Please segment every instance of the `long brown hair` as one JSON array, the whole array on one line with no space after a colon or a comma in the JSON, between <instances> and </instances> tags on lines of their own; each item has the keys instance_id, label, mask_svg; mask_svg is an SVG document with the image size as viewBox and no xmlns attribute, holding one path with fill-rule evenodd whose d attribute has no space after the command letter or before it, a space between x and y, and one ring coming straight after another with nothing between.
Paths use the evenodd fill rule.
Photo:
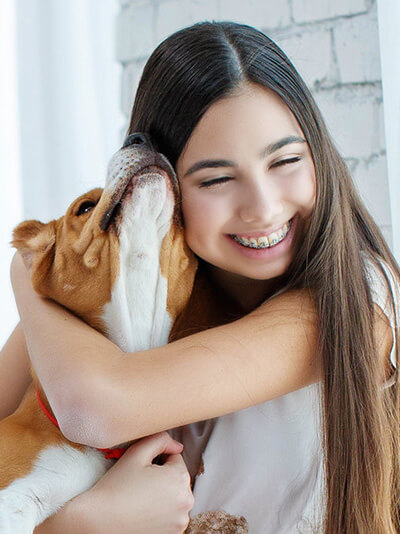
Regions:
<instances>
[{"instance_id":1,"label":"long brown hair","mask_svg":"<svg viewBox=\"0 0 400 534\"><path fill-rule=\"evenodd\" d=\"M384 389L381 382L382 370L374 336L374 308L364 266L365 253L388 280L378 260L384 260L391 269L396 280L400 285L400 270L379 229L362 202L355 188L346 165L336 149L310 92L292 64L279 47L263 33L248 25L215 21L198 23L174 33L157 47L146 64L137 91L128 132L146 131L174 166L194 128L209 106L219 99L228 96L247 82L256 83L272 90L281 97L297 119L310 148L316 172L317 192L315 205L304 243L287 271L287 288L311 287L318 302L320 349L323 358L322 435L326 477L326 509L323 532L327 534L395 534L400 532L400 459L399 381L397 369L393 386ZM396 361L398 361L398 331L396 322ZM392 310L396 319L395 302L392 295Z\"/></svg>"}]
</instances>

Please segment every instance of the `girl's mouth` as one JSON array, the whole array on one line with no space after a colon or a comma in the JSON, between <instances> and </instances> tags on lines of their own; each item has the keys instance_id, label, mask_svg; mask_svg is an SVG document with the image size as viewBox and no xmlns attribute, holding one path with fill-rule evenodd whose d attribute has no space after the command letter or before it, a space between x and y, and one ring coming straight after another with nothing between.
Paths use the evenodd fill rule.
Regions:
<instances>
[{"instance_id":1,"label":"girl's mouth","mask_svg":"<svg viewBox=\"0 0 400 534\"><path fill-rule=\"evenodd\" d=\"M297 221L297 215L287 222L280 230L269 235L256 238L250 238L240 237L234 234L226 234L226 237L234 246L238 250L247 257L254 259L272 259L287 251L293 239L295 229Z\"/></svg>"},{"instance_id":2,"label":"girl's mouth","mask_svg":"<svg viewBox=\"0 0 400 534\"><path fill-rule=\"evenodd\" d=\"M259 249L263 249L270 248L278 244L285 239L290 230L292 224L293 218L277 231L267 236L263 236L256 238L251 238L241 237L234 234L229 235L239 244L243 246L248 248Z\"/></svg>"}]
</instances>

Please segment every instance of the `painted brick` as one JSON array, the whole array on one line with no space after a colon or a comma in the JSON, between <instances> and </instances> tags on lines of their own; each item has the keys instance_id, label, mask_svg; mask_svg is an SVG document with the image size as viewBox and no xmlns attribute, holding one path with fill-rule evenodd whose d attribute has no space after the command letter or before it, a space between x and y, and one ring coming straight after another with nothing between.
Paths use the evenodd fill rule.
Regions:
<instances>
[{"instance_id":1,"label":"painted brick","mask_svg":"<svg viewBox=\"0 0 400 534\"><path fill-rule=\"evenodd\" d=\"M385 133L384 120L383 103L381 97L376 103L375 108L376 118L375 123L375 127L377 135L378 140L377 151L380 152L386 150L386 142Z\"/></svg>"},{"instance_id":2,"label":"painted brick","mask_svg":"<svg viewBox=\"0 0 400 534\"><path fill-rule=\"evenodd\" d=\"M138 61L128 64L124 69L122 77L122 84L121 107L123 113L126 117L130 116L131 111L138 84L146 61L142 60L143 61Z\"/></svg>"},{"instance_id":3,"label":"painted brick","mask_svg":"<svg viewBox=\"0 0 400 534\"><path fill-rule=\"evenodd\" d=\"M376 87L367 87L354 90L338 89L314 93L315 98L337 147L343 157L367 158L372 154L380 152L384 146L383 122L382 117L382 106L378 99Z\"/></svg>"},{"instance_id":4,"label":"painted brick","mask_svg":"<svg viewBox=\"0 0 400 534\"><path fill-rule=\"evenodd\" d=\"M340 16L348 16L366 12L368 7L366 0L293 0L293 16L296 23L312 22L327 19L331 19Z\"/></svg>"},{"instance_id":5,"label":"painted brick","mask_svg":"<svg viewBox=\"0 0 400 534\"><path fill-rule=\"evenodd\" d=\"M381 226L391 226L391 220L388 183L387 176L386 158L383 154L366 161L360 161L353 174L354 182L367 208L377 224Z\"/></svg>"},{"instance_id":6,"label":"painted brick","mask_svg":"<svg viewBox=\"0 0 400 534\"><path fill-rule=\"evenodd\" d=\"M358 164L359 160L355 158L344 158L344 159L349 170L352 175L353 173L353 172Z\"/></svg>"},{"instance_id":7,"label":"painted brick","mask_svg":"<svg viewBox=\"0 0 400 534\"><path fill-rule=\"evenodd\" d=\"M157 6L155 30L155 37L157 45L167 37L176 31L185 27L201 21L216 19L218 18L218 4L213 0L171 0L163 2Z\"/></svg>"},{"instance_id":8,"label":"painted brick","mask_svg":"<svg viewBox=\"0 0 400 534\"><path fill-rule=\"evenodd\" d=\"M153 30L154 10L154 6L147 1L141 1L143 2L132 5L131 4L120 12L117 18L116 37L116 60L123 62L130 61L151 54L154 47L154 34Z\"/></svg>"},{"instance_id":9,"label":"painted brick","mask_svg":"<svg viewBox=\"0 0 400 534\"><path fill-rule=\"evenodd\" d=\"M277 28L290 25L290 12L289 5L287 0L280 0L274 3L256 0L248 0L245 2L242 0L220 0L220 7L219 20L228 20L246 24L259 28Z\"/></svg>"},{"instance_id":10,"label":"painted brick","mask_svg":"<svg viewBox=\"0 0 400 534\"><path fill-rule=\"evenodd\" d=\"M336 81L335 76L335 66L333 63L333 59L331 47L331 34L329 30L315 31L275 39L276 43L280 46L289 57L302 77L310 88L317 86L327 86ZM315 50L318 50L318 54L315 54Z\"/></svg>"},{"instance_id":11,"label":"painted brick","mask_svg":"<svg viewBox=\"0 0 400 534\"><path fill-rule=\"evenodd\" d=\"M120 0L120 3L121 7L126 7L130 5L132 6L136 4L143 4L143 1L145 0Z\"/></svg>"},{"instance_id":12,"label":"painted brick","mask_svg":"<svg viewBox=\"0 0 400 534\"><path fill-rule=\"evenodd\" d=\"M381 79L381 73L379 48L378 25L376 15L370 16L362 16L347 20L343 20L340 24L334 28L334 40L340 75L340 79L342 83L349 83L369 81L376 81Z\"/></svg>"},{"instance_id":13,"label":"painted brick","mask_svg":"<svg viewBox=\"0 0 400 534\"><path fill-rule=\"evenodd\" d=\"M381 225L379 227L384 237L392 252L393 253L394 252L393 247L393 234L391 225Z\"/></svg>"}]
</instances>

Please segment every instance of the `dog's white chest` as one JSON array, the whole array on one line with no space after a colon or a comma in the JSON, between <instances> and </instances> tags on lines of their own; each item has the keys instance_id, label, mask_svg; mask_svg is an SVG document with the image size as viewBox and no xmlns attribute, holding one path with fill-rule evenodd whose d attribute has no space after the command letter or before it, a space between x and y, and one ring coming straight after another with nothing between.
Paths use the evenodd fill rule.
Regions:
<instances>
[{"instance_id":1,"label":"dog's white chest","mask_svg":"<svg viewBox=\"0 0 400 534\"><path fill-rule=\"evenodd\" d=\"M138 189L128 212L124 213L123 224L120 234L119 276L111 295L111 301L105 305L102 317L107 329L107 336L125 352L133 352L156 347L167 343L172 320L167 311L167 279L161 274L160 257L160 245L168 230L171 218L171 210L165 209L166 188L165 181L155 180L154 182Z\"/></svg>"}]
</instances>

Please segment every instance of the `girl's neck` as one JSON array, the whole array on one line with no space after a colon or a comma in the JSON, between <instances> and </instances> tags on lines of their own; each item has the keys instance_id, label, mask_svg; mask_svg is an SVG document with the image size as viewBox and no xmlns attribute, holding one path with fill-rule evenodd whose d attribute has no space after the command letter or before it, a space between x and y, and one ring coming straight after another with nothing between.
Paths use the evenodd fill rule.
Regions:
<instances>
[{"instance_id":1,"label":"girl's neck","mask_svg":"<svg viewBox=\"0 0 400 534\"><path fill-rule=\"evenodd\" d=\"M283 286L283 276L266 280L251 279L234 273L227 272L206 262L202 262L206 273L210 280L241 306L244 314L251 312L271 296Z\"/></svg>"}]
</instances>

